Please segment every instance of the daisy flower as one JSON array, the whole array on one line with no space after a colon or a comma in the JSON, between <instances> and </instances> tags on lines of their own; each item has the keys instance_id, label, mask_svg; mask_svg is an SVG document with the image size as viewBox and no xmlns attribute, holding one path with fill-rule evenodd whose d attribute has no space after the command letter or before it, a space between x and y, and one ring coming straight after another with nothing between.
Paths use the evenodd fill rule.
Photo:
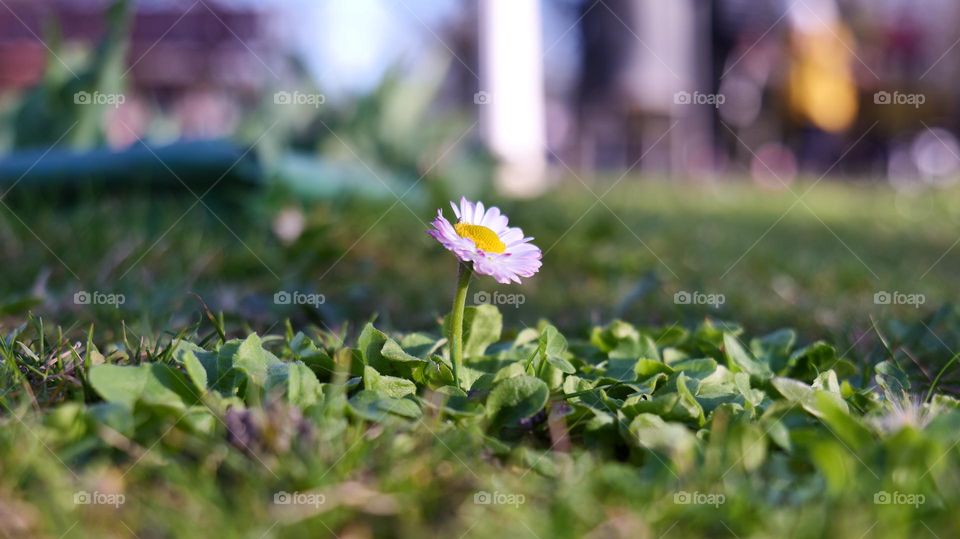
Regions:
<instances>
[{"instance_id":1,"label":"daisy flower","mask_svg":"<svg viewBox=\"0 0 960 539\"><path fill-rule=\"evenodd\" d=\"M533 276L541 267L542 251L530 242L533 238L525 237L521 229L508 227L508 218L496 207L485 208L481 202L473 203L462 197L459 206L451 201L451 207L458 220L454 225L443 216L442 210L438 210L433 226L428 233L459 259L459 278L450 319L449 330L450 355L453 378L457 389L461 389L459 373L462 362L463 332L463 318L469 281L473 273L490 276L502 284L520 283L521 279Z\"/></svg>"},{"instance_id":2,"label":"daisy flower","mask_svg":"<svg viewBox=\"0 0 960 539\"><path fill-rule=\"evenodd\" d=\"M508 218L496 207L485 208L482 202L473 203L462 197L459 206L451 202L451 207L459 222L452 224L443 216L442 210L438 210L432 229L428 233L465 263L472 264L472 268L477 274L491 276L501 284L520 283L522 278L532 277L541 267L541 249L529 242L534 238L525 236L520 228L508 227Z\"/></svg>"}]
</instances>

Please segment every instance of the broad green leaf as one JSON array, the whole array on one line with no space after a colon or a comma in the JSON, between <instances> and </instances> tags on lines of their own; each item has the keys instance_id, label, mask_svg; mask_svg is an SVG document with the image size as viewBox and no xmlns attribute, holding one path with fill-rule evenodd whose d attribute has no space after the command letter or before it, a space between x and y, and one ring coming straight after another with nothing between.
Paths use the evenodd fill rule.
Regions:
<instances>
[{"instance_id":1,"label":"broad green leaf","mask_svg":"<svg viewBox=\"0 0 960 539\"><path fill-rule=\"evenodd\" d=\"M372 323L367 323L358 338L357 345L364 363L364 364L375 366L382 363L382 349L389 339L386 334L375 328Z\"/></svg>"},{"instance_id":2,"label":"broad green leaf","mask_svg":"<svg viewBox=\"0 0 960 539\"><path fill-rule=\"evenodd\" d=\"M594 328L591 334L591 343L602 351L612 357L639 357L640 351L640 334L634 326L621 320L615 320L605 327L601 328Z\"/></svg>"},{"instance_id":3,"label":"broad green leaf","mask_svg":"<svg viewBox=\"0 0 960 539\"><path fill-rule=\"evenodd\" d=\"M779 377L774 377L771 382L774 387L780 394L784 398L791 402L803 402L811 398L814 390L808 385L800 381L791 378Z\"/></svg>"},{"instance_id":4,"label":"broad green leaf","mask_svg":"<svg viewBox=\"0 0 960 539\"><path fill-rule=\"evenodd\" d=\"M269 367L267 386L268 392L280 388L290 404L305 408L319 402L323 394L322 386L313 371L301 361L282 363Z\"/></svg>"},{"instance_id":5,"label":"broad green leaf","mask_svg":"<svg viewBox=\"0 0 960 539\"><path fill-rule=\"evenodd\" d=\"M717 362L711 358L698 358L694 359L685 359L671 364L670 367L675 371L683 371L689 376L704 377L714 372L718 366Z\"/></svg>"},{"instance_id":6,"label":"broad green leaf","mask_svg":"<svg viewBox=\"0 0 960 539\"><path fill-rule=\"evenodd\" d=\"M728 367L734 372L745 372L751 376L763 379L769 379L773 374L767 365L756 360L744 349L740 343L738 338L729 333L725 333L723 337L724 350L728 363Z\"/></svg>"},{"instance_id":7,"label":"broad green leaf","mask_svg":"<svg viewBox=\"0 0 960 539\"><path fill-rule=\"evenodd\" d=\"M779 372L786 364L790 356L790 352L796 341L796 332L791 329L781 329L758 338L755 338L750 341L750 349L754 356L760 361L769 365L774 372Z\"/></svg>"},{"instance_id":8,"label":"broad green leaf","mask_svg":"<svg viewBox=\"0 0 960 539\"><path fill-rule=\"evenodd\" d=\"M638 361L637 357L627 358L612 357L606 361L606 376L614 379L618 381L628 382L637 380L636 367Z\"/></svg>"},{"instance_id":9,"label":"broad green leaf","mask_svg":"<svg viewBox=\"0 0 960 539\"><path fill-rule=\"evenodd\" d=\"M320 374L324 379L328 379L335 371L334 361L327 352L318 348L314 342L302 332L298 332L290 341L289 345L294 359L302 362L315 372Z\"/></svg>"},{"instance_id":10,"label":"broad green leaf","mask_svg":"<svg viewBox=\"0 0 960 539\"><path fill-rule=\"evenodd\" d=\"M482 356L489 345L497 342L500 338L502 330L502 316L497 307L487 304L471 307L466 307L464 315L464 342L463 349L464 357Z\"/></svg>"},{"instance_id":11,"label":"broad green leaf","mask_svg":"<svg viewBox=\"0 0 960 539\"><path fill-rule=\"evenodd\" d=\"M904 398L908 393L910 389L910 382L907 374L894 362L890 360L886 360L877 364L874 369L876 382L883 391L886 399L891 402L898 402Z\"/></svg>"},{"instance_id":12,"label":"broad green leaf","mask_svg":"<svg viewBox=\"0 0 960 539\"><path fill-rule=\"evenodd\" d=\"M469 398L465 392L453 386L446 386L439 388L435 393L441 398L441 409L445 414L456 417L472 417L482 415L484 412L483 406L479 403Z\"/></svg>"},{"instance_id":13,"label":"broad green leaf","mask_svg":"<svg viewBox=\"0 0 960 539\"><path fill-rule=\"evenodd\" d=\"M629 435L628 441L640 447L668 455L678 466L682 470L687 468L692 464L697 445L697 440L693 433L681 424L665 422L662 418L654 414L642 413L633 418L629 424L628 431Z\"/></svg>"},{"instance_id":14,"label":"broad green leaf","mask_svg":"<svg viewBox=\"0 0 960 539\"><path fill-rule=\"evenodd\" d=\"M380 352L382 357L391 361L400 362L425 363L426 360L408 353L403 349L399 343L392 339L388 339L384 344Z\"/></svg>"},{"instance_id":15,"label":"broad green leaf","mask_svg":"<svg viewBox=\"0 0 960 539\"><path fill-rule=\"evenodd\" d=\"M193 383L195 388L200 395L207 391L208 378L207 373L203 365L197 357L192 351L187 351L182 357L182 362L188 376Z\"/></svg>"},{"instance_id":16,"label":"broad green leaf","mask_svg":"<svg viewBox=\"0 0 960 539\"><path fill-rule=\"evenodd\" d=\"M487 415L494 426L512 425L522 419L530 417L541 411L547 403L549 396L549 389L546 383L537 378L525 375L506 379L498 383L491 392L487 400L486 407Z\"/></svg>"},{"instance_id":17,"label":"broad green leaf","mask_svg":"<svg viewBox=\"0 0 960 539\"><path fill-rule=\"evenodd\" d=\"M686 414L693 418L700 427L705 423L705 418L703 409L694 397L692 392L687 386L689 379L681 372L677 378L676 382L678 393L680 397L678 404L685 410ZM689 382L697 385L697 381Z\"/></svg>"},{"instance_id":18,"label":"broad green leaf","mask_svg":"<svg viewBox=\"0 0 960 539\"><path fill-rule=\"evenodd\" d=\"M144 390L148 374L144 366L120 366L107 364L91 366L89 376L90 384L105 401L122 404L132 408Z\"/></svg>"},{"instance_id":19,"label":"broad green leaf","mask_svg":"<svg viewBox=\"0 0 960 539\"><path fill-rule=\"evenodd\" d=\"M549 356L548 360L550 364L560 371L567 374L572 374L576 373L576 368L567 360L561 357L557 356Z\"/></svg>"},{"instance_id":20,"label":"broad green leaf","mask_svg":"<svg viewBox=\"0 0 960 539\"><path fill-rule=\"evenodd\" d=\"M837 357L836 349L831 345L821 341L818 341L796 351L791 355L784 373L791 377L807 382L811 382L822 372L833 369L843 376L851 376L855 370L854 366L848 361Z\"/></svg>"},{"instance_id":21,"label":"broad green leaf","mask_svg":"<svg viewBox=\"0 0 960 539\"><path fill-rule=\"evenodd\" d=\"M638 358L661 360L661 357L655 341L650 336L642 335L638 343Z\"/></svg>"},{"instance_id":22,"label":"broad green leaf","mask_svg":"<svg viewBox=\"0 0 960 539\"><path fill-rule=\"evenodd\" d=\"M658 373L672 374L675 370L656 359L640 358L634 366L634 371L637 376L637 380L643 380Z\"/></svg>"},{"instance_id":23,"label":"broad green leaf","mask_svg":"<svg viewBox=\"0 0 960 539\"><path fill-rule=\"evenodd\" d=\"M139 402L152 405L180 408L197 403L198 397L190 381L180 372L165 364L153 363L136 366L120 366L108 364L96 365L90 369L90 385L108 402L118 403L130 407Z\"/></svg>"},{"instance_id":24,"label":"broad green leaf","mask_svg":"<svg viewBox=\"0 0 960 539\"><path fill-rule=\"evenodd\" d=\"M365 367L363 380L365 390L373 391L388 397L399 398L416 393L416 385L409 380L380 374L373 367Z\"/></svg>"},{"instance_id":25,"label":"broad green leaf","mask_svg":"<svg viewBox=\"0 0 960 539\"><path fill-rule=\"evenodd\" d=\"M362 390L349 399L350 410L360 418L372 421L383 421L392 415L410 419L419 419L423 414L417 403L407 398L400 399L388 397L372 391Z\"/></svg>"},{"instance_id":26,"label":"broad green leaf","mask_svg":"<svg viewBox=\"0 0 960 539\"><path fill-rule=\"evenodd\" d=\"M245 373L250 381L260 387L264 387L267 381L268 371L271 366L281 364L280 360L270 352L263 348L261 339L255 334L251 334L240 344L233 359L233 366Z\"/></svg>"}]
</instances>

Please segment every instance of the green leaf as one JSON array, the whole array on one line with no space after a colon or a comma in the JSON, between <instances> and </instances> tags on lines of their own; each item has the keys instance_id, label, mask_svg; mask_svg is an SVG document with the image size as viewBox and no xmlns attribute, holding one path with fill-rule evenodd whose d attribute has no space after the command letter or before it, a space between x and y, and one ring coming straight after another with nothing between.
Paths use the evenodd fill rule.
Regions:
<instances>
[{"instance_id":1,"label":"green leaf","mask_svg":"<svg viewBox=\"0 0 960 539\"><path fill-rule=\"evenodd\" d=\"M728 367L734 372L745 372L751 376L763 379L769 379L773 374L767 365L756 360L743 348L737 337L730 333L725 333L723 337L724 349L728 363Z\"/></svg>"},{"instance_id":2,"label":"green leaf","mask_svg":"<svg viewBox=\"0 0 960 539\"><path fill-rule=\"evenodd\" d=\"M418 357L405 352L401 345L392 339L388 339L384 344L380 351L381 357L391 361L400 362L426 363L427 361Z\"/></svg>"},{"instance_id":3,"label":"green leaf","mask_svg":"<svg viewBox=\"0 0 960 539\"><path fill-rule=\"evenodd\" d=\"M301 407L306 407L316 404L322 398L323 392L322 386L313 371L301 361L287 363L280 363L270 367L266 387L269 392L279 388L286 397L289 403Z\"/></svg>"},{"instance_id":4,"label":"green leaf","mask_svg":"<svg viewBox=\"0 0 960 539\"><path fill-rule=\"evenodd\" d=\"M289 345L294 359L302 362L315 372L326 379L336 371L333 360L327 352L318 348L314 342L302 332L299 332L290 340Z\"/></svg>"},{"instance_id":5,"label":"green leaf","mask_svg":"<svg viewBox=\"0 0 960 539\"><path fill-rule=\"evenodd\" d=\"M831 345L821 341L818 341L796 351L791 355L784 373L789 376L807 382L812 382L821 372L832 369L844 376L850 376L855 372L855 368L849 361L838 358L835 348Z\"/></svg>"},{"instance_id":6,"label":"green leaf","mask_svg":"<svg viewBox=\"0 0 960 539\"><path fill-rule=\"evenodd\" d=\"M649 336L643 335L640 339L638 345L638 357L648 359L653 359L660 360L661 358L655 341Z\"/></svg>"},{"instance_id":7,"label":"green leaf","mask_svg":"<svg viewBox=\"0 0 960 539\"><path fill-rule=\"evenodd\" d=\"M255 334L251 334L240 344L233 358L233 366L245 373L250 381L260 387L264 387L267 381L268 373L270 367L281 363L279 359L271 353L263 348L261 339Z\"/></svg>"},{"instance_id":8,"label":"green leaf","mask_svg":"<svg viewBox=\"0 0 960 539\"><path fill-rule=\"evenodd\" d=\"M876 382L883 391L886 399L891 402L900 402L908 393L910 389L910 382L907 374L894 362L890 360L886 360L877 364L874 369Z\"/></svg>"},{"instance_id":9,"label":"green leaf","mask_svg":"<svg viewBox=\"0 0 960 539\"><path fill-rule=\"evenodd\" d=\"M658 373L670 374L674 373L674 369L655 359L640 358L634 366L634 371L637 376L637 380L643 380Z\"/></svg>"},{"instance_id":10,"label":"green leaf","mask_svg":"<svg viewBox=\"0 0 960 539\"><path fill-rule=\"evenodd\" d=\"M371 323L367 323L358 338L357 345L364 363L364 364L375 366L382 363L382 349L389 339L386 334L376 329Z\"/></svg>"},{"instance_id":11,"label":"green leaf","mask_svg":"<svg viewBox=\"0 0 960 539\"><path fill-rule=\"evenodd\" d=\"M188 376L193 383L199 394L205 393L207 389L208 379L207 371L198 358L194 350L188 349L183 349L180 359L185 369ZM204 352L201 348L201 352Z\"/></svg>"},{"instance_id":12,"label":"green leaf","mask_svg":"<svg viewBox=\"0 0 960 539\"><path fill-rule=\"evenodd\" d=\"M662 418L654 414L642 413L633 418L628 427L628 441L642 448L663 453L669 456L682 469L688 468L692 463L697 444L696 436L681 424L665 422Z\"/></svg>"},{"instance_id":13,"label":"green leaf","mask_svg":"<svg viewBox=\"0 0 960 539\"><path fill-rule=\"evenodd\" d=\"M465 358L482 356L489 345L497 342L500 338L502 330L502 316L497 307L487 304L477 306L467 307L464 314L464 339L463 352Z\"/></svg>"},{"instance_id":14,"label":"green leaf","mask_svg":"<svg viewBox=\"0 0 960 539\"><path fill-rule=\"evenodd\" d=\"M539 336L539 351L546 357L557 356L562 356L566 352L568 344L566 338L552 325L546 324Z\"/></svg>"},{"instance_id":15,"label":"green leaf","mask_svg":"<svg viewBox=\"0 0 960 539\"><path fill-rule=\"evenodd\" d=\"M814 390L808 385L798 380L782 377L775 377L771 382L775 389L786 399L791 402L803 402L811 398Z\"/></svg>"},{"instance_id":16,"label":"green leaf","mask_svg":"<svg viewBox=\"0 0 960 539\"><path fill-rule=\"evenodd\" d=\"M609 354L618 348L621 344L625 344L636 354L629 354L638 357L640 335L634 326L621 320L615 320L603 328L594 328L591 334L591 343L605 353Z\"/></svg>"},{"instance_id":17,"label":"green leaf","mask_svg":"<svg viewBox=\"0 0 960 539\"><path fill-rule=\"evenodd\" d=\"M678 405L682 407L688 416L696 422L698 426L702 426L705 422L705 418L703 409L687 386L687 382L688 378L681 372L677 378L676 382L678 393L680 397Z\"/></svg>"},{"instance_id":18,"label":"green leaf","mask_svg":"<svg viewBox=\"0 0 960 539\"><path fill-rule=\"evenodd\" d=\"M401 398L407 395L411 395L416 393L416 385L409 380L390 376L382 375L370 366L366 366L364 372L364 388L393 398Z\"/></svg>"},{"instance_id":19,"label":"green leaf","mask_svg":"<svg viewBox=\"0 0 960 539\"><path fill-rule=\"evenodd\" d=\"M90 384L104 400L131 407L138 402L153 405L177 408L181 408L198 403L196 391L184 374L163 363L154 363L137 366L120 366L108 364L96 365L90 369Z\"/></svg>"},{"instance_id":20,"label":"green leaf","mask_svg":"<svg viewBox=\"0 0 960 539\"><path fill-rule=\"evenodd\" d=\"M387 397L373 391L362 390L349 399L350 410L359 417L367 420L380 422L388 418L390 414L409 419L419 419L423 414L416 402L406 398L400 399Z\"/></svg>"},{"instance_id":21,"label":"green leaf","mask_svg":"<svg viewBox=\"0 0 960 539\"><path fill-rule=\"evenodd\" d=\"M443 396L441 407L443 412L448 415L456 417L475 417L483 414L484 410L481 404L469 398L465 392L453 386L445 386L438 389L436 393Z\"/></svg>"},{"instance_id":22,"label":"green leaf","mask_svg":"<svg viewBox=\"0 0 960 539\"><path fill-rule=\"evenodd\" d=\"M751 353L762 362L770 365L773 371L778 372L785 366L790 356L790 352L796 341L796 332L791 329L781 329L758 338L754 338L750 342Z\"/></svg>"},{"instance_id":23,"label":"green leaf","mask_svg":"<svg viewBox=\"0 0 960 539\"><path fill-rule=\"evenodd\" d=\"M106 364L91 367L89 375L90 383L96 392L107 402L117 403L132 407L143 392L148 374L144 368L131 366L121 366Z\"/></svg>"},{"instance_id":24,"label":"green leaf","mask_svg":"<svg viewBox=\"0 0 960 539\"><path fill-rule=\"evenodd\" d=\"M512 425L522 419L530 417L542 410L548 401L549 395L549 390L545 382L537 378L525 375L505 379L496 385L489 395L486 405L491 424L495 426Z\"/></svg>"}]
</instances>

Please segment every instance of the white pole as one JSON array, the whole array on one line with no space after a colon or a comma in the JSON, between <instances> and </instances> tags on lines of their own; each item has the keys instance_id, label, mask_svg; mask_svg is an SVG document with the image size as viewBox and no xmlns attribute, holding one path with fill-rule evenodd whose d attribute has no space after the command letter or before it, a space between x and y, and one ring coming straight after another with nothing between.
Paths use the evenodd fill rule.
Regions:
<instances>
[{"instance_id":1,"label":"white pole","mask_svg":"<svg viewBox=\"0 0 960 539\"><path fill-rule=\"evenodd\" d=\"M480 0L480 86L474 100L481 109L480 114L482 130L486 143L501 165L497 175L497 187L503 193L515 196L533 196L542 192L546 186L546 148L543 61L540 5L537 0Z\"/></svg>"}]
</instances>

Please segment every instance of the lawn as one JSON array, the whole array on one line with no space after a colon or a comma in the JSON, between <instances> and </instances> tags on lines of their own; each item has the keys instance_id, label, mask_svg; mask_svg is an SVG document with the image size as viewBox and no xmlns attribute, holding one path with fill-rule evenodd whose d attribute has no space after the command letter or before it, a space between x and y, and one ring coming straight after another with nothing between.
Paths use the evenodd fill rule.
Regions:
<instances>
[{"instance_id":1,"label":"lawn","mask_svg":"<svg viewBox=\"0 0 960 539\"><path fill-rule=\"evenodd\" d=\"M477 280L467 304L493 297L502 304L471 307L467 319L465 393L453 388L450 361L441 328L455 286L455 259L424 233L440 202L301 201L279 191L219 193L202 202L178 193L82 193L68 199L23 192L0 207L2 331L4 428L0 432L0 532L11 537L264 537L369 536L692 537L950 536L957 527L959 413L953 349L960 350L960 321L953 300L960 190L903 195L867 183L798 183L789 191L764 191L739 183L675 185L645 178L610 178L583 183L571 178L541 200L497 202L545 251L543 270L519 287ZM303 215L305 226L295 240L273 232L278 213ZM322 296L319 305L277 304L276 293Z\"/></svg>"}]
</instances>

